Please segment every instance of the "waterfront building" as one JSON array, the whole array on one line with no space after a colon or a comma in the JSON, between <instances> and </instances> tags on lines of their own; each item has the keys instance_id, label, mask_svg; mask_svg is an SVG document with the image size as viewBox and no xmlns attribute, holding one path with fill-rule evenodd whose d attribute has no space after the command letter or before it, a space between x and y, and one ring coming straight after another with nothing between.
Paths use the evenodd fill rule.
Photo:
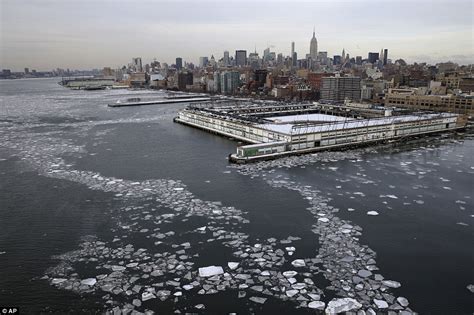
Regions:
<instances>
[{"instance_id":1,"label":"waterfront building","mask_svg":"<svg viewBox=\"0 0 474 315\"><path fill-rule=\"evenodd\" d=\"M178 89L183 90L185 90L187 85L193 85L193 73L188 71L186 71L178 73Z\"/></svg>"},{"instance_id":2,"label":"waterfront building","mask_svg":"<svg viewBox=\"0 0 474 315\"><path fill-rule=\"evenodd\" d=\"M335 77L324 77L322 80L321 95L321 99L326 100L341 102L347 99L359 101L361 96L360 77L345 77L337 76Z\"/></svg>"},{"instance_id":3,"label":"waterfront building","mask_svg":"<svg viewBox=\"0 0 474 315\"><path fill-rule=\"evenodd\" d=\"M461 116L449 113L426 114L391 116L389 112L381 110L377 117L376 110L362 109L363 112L372 112L373 117L361 118L359 113L354 106L350 112L343 108L333 108L333 113L322 110L319 103L309 104L260 104L243 104L243 106L213 106L205 109L201 108L187 108L179 112L175 121L225 136L234 138L251 144L237 147L237 153L230 156L230 161L241 163L257 160L263 158L277 158L285 155L307 153L317 151L405 138L411 136L450 131L465 127L466 123ZM289 91L289 88L282 87L275 90L276 95L283 97L284 93Z\"/></svg>"},{"instance_id":4,"label":"waterfront building","mask_svg":"<svg viewBox=\"0 0 474 315\"><path fill-rule=\"evenodd\" d=\"M236 66L238 67L242 67L246 65L247 63L247 51L245 50L236 50L235 54L235 58Z\"/></svg>"},{"instance_id":5,"label":"waterfront building","mask_svg":"<svg viewBox=\"0 0 474 315\"><path fill-rule=\"evenodd\" d=\"M474 96L468 95L417 95L409 92L401 93L394 89L390 89L388 94L385 97L385 107L396 107L405 108L413 110L418 110L442 112L447 112L470 115L474 115Z\"/></svg>"}]
</instances>

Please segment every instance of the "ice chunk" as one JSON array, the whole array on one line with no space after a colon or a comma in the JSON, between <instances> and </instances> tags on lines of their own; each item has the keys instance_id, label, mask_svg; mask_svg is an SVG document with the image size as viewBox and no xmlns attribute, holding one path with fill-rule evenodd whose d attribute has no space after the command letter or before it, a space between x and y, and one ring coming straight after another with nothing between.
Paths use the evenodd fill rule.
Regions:
<instances>
[{"instance_id":1,"label":"ice chunk","mask_svg":"<svg viewBox=\"0 0 474 315\"><path fill-rule=\"evenodd\" d=\"M356 300L352 298L340 298L338 299L334 299L329 302L326 308L325 313L327 314L331 314L331 315L349 311L356 310L362 307L362 304L361 304Z\"/></svg>"},{"instance_id":2,"label":"ice chunk","mask_svg":"<svg viewBox=\"0 0 474 315\"><path fill-rule=\"evenodd\" d=\"M67 280L68 279L60 278L53 278L51 282L53 284L59 284Z\"/></svg>"},{"instance_id":3,"label":"ice chunk","mask_svg":"<svg viewBox=\"0 0 474 315\"><path fill-rule=\"evenodd\" d=\"M392 288L398 288L402 285L399 282L391 280L383 280L382 283L386 286Z\"/></svg>"},{"instance_id":4,"label":"ice chunk","mask_svg":"<svg viewBox=\"0 0 474 315\"><path fill-rule=\"evenodd\" d=\"M142 295L142 301L145 301L156 298L156 297L153 293L149 292L143 292Z\"/></svg>"},{"instance_id":5,"label":"ice chunk","mask_svg":"<svg viewBox=\"0 0 474 315\"><path fill-rule=\"evenodd\" d=\"M367 270L359 270L358 272L358 276L363 277L361 278L366 278L371 276L372 274L373 273Z\"/></svg>"},{"instance_id":6,"label":"ice chunk","mask_svg":"<svg viewBox=\"0 0 474 315\"><path fill-rule=\"evenodd\" d=\"M298 293L299 293L299 291L294 289L290 290L288 290L287 289L286 294L288 297L292 297Z\"/></svg>"},{"instance_id":7,"label":"ice chunk","mask_svg":"<svg viewBox=\"0 0 474 315\"><path fill-rule=\"evenodd\" d=\"M284 273L283 271L283 276L287 277L288 278L293 277L298 274L297 273L296 271L285 271Z\"/></svg>"},{"instance_id":8,"label":"ice chunk","mask_svg":"<svg viewBox=\"0 0 474 315\"><path fill-rule=\"evenodd\" d=\"M219 275L224 273L223 268L220 266L207 266L209 267L205 267L199 268L199 276L202 277L208 277L216 275Z\"/></svg>"},{"instance_id":9,"label":"ice chunk","mask_svg":"<svg viewBox=\"0 0 474 315\"><path fill-rule=\"evenodd\" d=\"M266 298L258 297L253 297L255 296L251 297L248 299L256 303L263 304L265 303L267 299Z\"/></svg>"},{"instance_id":10,"label":"ice chunk","mask_svg":"<svg viewBox=\"0 0 474 315\"><path fill-rule=\"evenodd\" d=\"M305 261L302 259L297 259L293 261L292 262L291 264L295 267L302 267L306 266Z\"/></svg>"},{"instance_id":11,"label":"ice chunk","mask_svg":"<svg viewBox=\"0 0 474 315\"><path fill-rule=\"evenodd\" d=\"M321 301L313 301L308 304L308 308L314 309L323 310L325 306L325 303Z\"/></svg>"},{"instance_id":12,"label":"ice chunk","mask_svg":"<svg viewBox=\"0 0 474 315\"><path fill-rule=\"evenodd\" d=\"M115 265L110 268L114 271L122 271L126 269L126 267L122 266Z\"/></svg>"},{"instance_id":13,"label":"ice chunk","mask_svg":"<svg viewBox=\"0 0 474 315\"><path fill-rule=\"evenodd\" d=\"M383 309L388 308L388 303L386 301L377 299L375 299L373 300L376 305L378 308L379 309Z\"/></svg>"},{"instance_id":14,"label":"ice chunk","mask_svg":"<svg viewBox=\"0 0 474 315\"><path fill-rule=\"evenodd\" d=\"M83 280L82 279L81 284L85 284L86 285L91 286L95 285L97 281L96 278L88 278Z\"/></svg>"},{"instance_id":15,"label":"ice chunk","mask_svg":"<svg viewBox=\"0 0 474 315\"><path fill-rule=\"evenodd\" d=\"M399 297L398 296L397 301L401 306L406 307L410 304L409 303L407 299L403 297Z\"/></svg>"},{"instance_id":16,"label":"ice chunk","mask_svg":"<svg viewBox=\"0 0 474 315\"><path fill-rule=\"evenodd\" d=\"M238 268L239 264L240 263L234 262L228 262L228 267L232 270L234 270Z\"/></svg>"},{"instance_id":17,"label":"ice chunk","mask_svg":"<svg viewBox=\"0 0 474 315\"><path fill-rule=\"evenodd\" d=\"M367 215L374 216L376 216L380 214L376 211L369 211L368 210Z\"/></svg>"}]
</instances>

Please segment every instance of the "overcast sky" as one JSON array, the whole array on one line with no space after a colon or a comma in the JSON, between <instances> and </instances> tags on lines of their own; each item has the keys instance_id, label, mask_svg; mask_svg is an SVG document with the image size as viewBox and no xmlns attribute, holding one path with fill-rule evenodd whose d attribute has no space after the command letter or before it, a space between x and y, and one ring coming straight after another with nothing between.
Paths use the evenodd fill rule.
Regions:
<instances>
[{"instance_id":1,"label":"overcast sky","mask_svg":"<svg viewBox=\"0 0 474 315\"><path fill-rule=\"evenodd\" d=\"M180 56L186 61L197 63L200 56L215 56L216 60L222 57L224 49L233 55L236 49L256 50L261 55L266 47L289 56L292 40L299 58L303 58L309 51L309 42L315 26L319 51L327 51L329 56L340 54L343 48L352 56L360 55L366 58L369 51L380 52L381 48L389 48L389 58L432 63L449 60L463 64L474 63L473 32L473 0L467 0L336 0L288 1L226 0L222 1L80 0L0 0L0 67L21 70L25 67L41 70L49 70L56 68L84 69L121 66L130 62L132 57L141 56L146 64L155 58L161 62L174 63L175 57Z\"/></svg>"}]
</instances>

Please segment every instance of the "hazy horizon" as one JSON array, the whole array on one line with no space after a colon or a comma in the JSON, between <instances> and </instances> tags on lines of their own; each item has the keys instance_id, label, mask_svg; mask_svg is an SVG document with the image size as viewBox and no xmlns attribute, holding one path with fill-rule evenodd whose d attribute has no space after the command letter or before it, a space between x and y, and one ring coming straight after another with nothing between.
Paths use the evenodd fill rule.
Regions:
<instances>
[{"instance_id":1,"label":"hazy horizon","mask_svg":"<svg viewBox=\"0 0 474 315\"><path fill-rule=\"evenodd\" d=\"M396 1L388 0L350 2L346 1L228 1L224 3L205 1L103 1L79 0L65 1L4 0L0 3L1 19L0 67L22 72L25 67L42 71L58 68L83 69L100 68L108 66L113 68L128 64L133 57L142 57L143 63L150 63L154 58L161 62L174 63L176 57L182 57L184 61L198 64L199 56L221 58L225 49L233 56L237 48L252 52L256 48L261 57L265 48L271 47L272 51L289 55L292 40L299 59L304 58L309 51L309 44L314 25L318 42L318 51L328 51L328 56L339 55L343 49L352 56L360 55L366 59L368 51L379 52L383 48L389 49L389 58L393 60L401 58L408 62L424 62L433 63L451 61L463 64L474 63L473 34L473 3L468 0L449 1L441 0Z\"/></svg>"}]
</instances>

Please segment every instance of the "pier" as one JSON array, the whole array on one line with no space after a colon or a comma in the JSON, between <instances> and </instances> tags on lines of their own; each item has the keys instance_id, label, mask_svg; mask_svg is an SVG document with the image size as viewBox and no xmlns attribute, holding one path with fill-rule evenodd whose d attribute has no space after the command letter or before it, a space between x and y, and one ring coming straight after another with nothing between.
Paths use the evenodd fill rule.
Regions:
<instances>
[{"instance_id":1,"label":"pier","mask_svg":"<svg viewBox=\"0 0 474 315\"><path fill-rule=\"evenodd\" d=\"M202 102L209 101L212 99L209 97L191 97L187 98L175 97L176 98L158 99L160 100L146 101L128 102L120 103L122 102L112 103L108 104L109 107L118 107L133 106L156 105L166 104L179 103Z\"/></svg>"},{"instance_id":2,"label":"pier","mask_svg":"<svg viewBox=\"0 0 474 315\"><path fill-rule=\"evenodd\" d=\"M352 110L348 112L346 117L342 116L343 111L329 114L324 113L308 104L293 107L276 105L271 108L257 104L251 105L247 103L241 106L217 106L209 103L207 107L191 105L179 112L174 121L180 123L231 138L237 139L250 144L237 147L236 153L229 154L229 161L236 163L246 163L292 155L370 145L375 143L402 140L407 138L435 133L448 132L465 128L467 120L464 116L451 113L432 113L428 112L410 113L405 115L374 117L373 112L366 116L364 112L356 113Z\"/></svg>"}]
</instances>

